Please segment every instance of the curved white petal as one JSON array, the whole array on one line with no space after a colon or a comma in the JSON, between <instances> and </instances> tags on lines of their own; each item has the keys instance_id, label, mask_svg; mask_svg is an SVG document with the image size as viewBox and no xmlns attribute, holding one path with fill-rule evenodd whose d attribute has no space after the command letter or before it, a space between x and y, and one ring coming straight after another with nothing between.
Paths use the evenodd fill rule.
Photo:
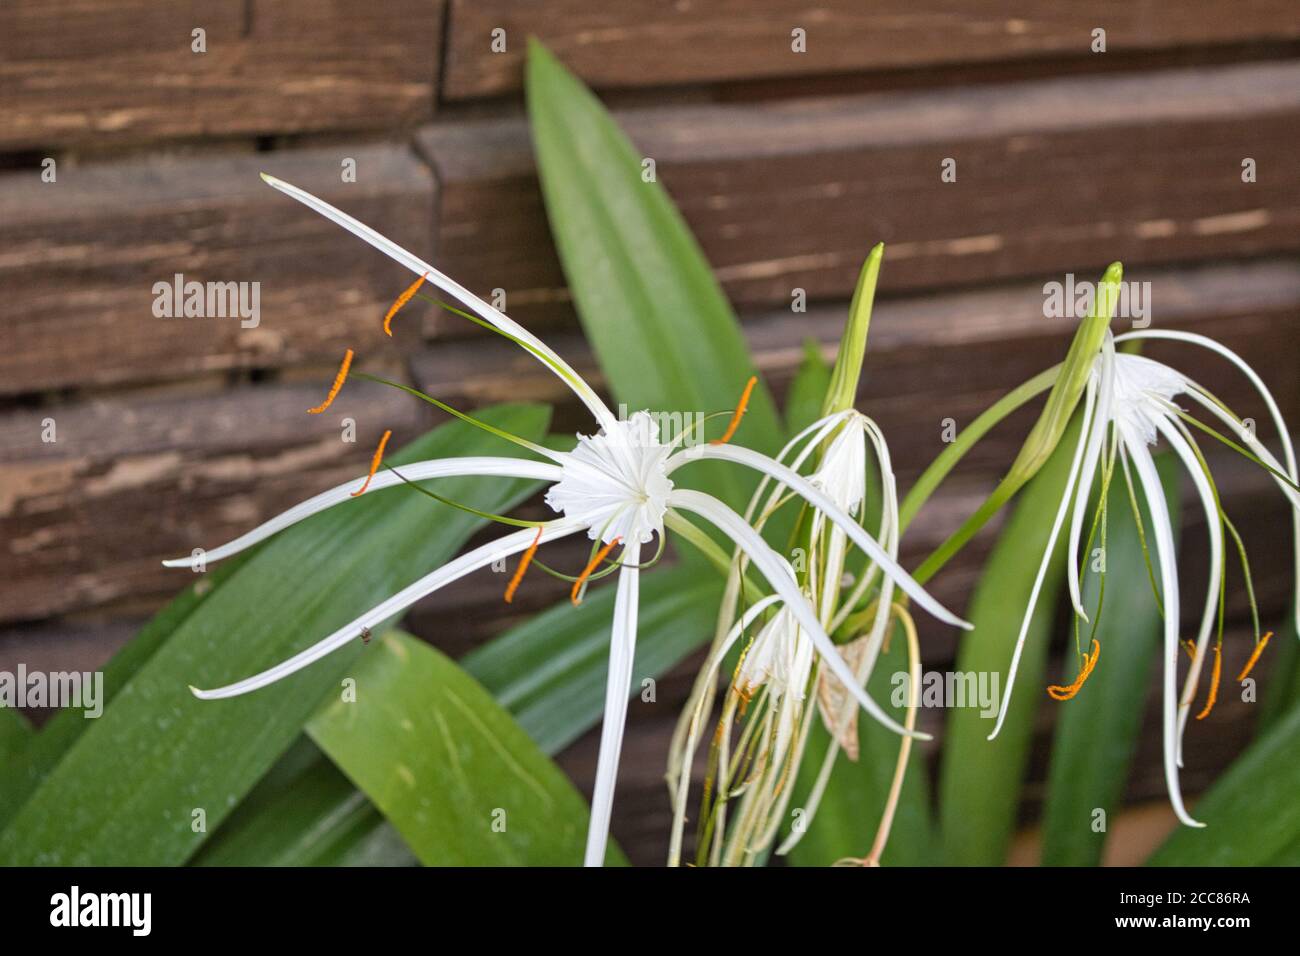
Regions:
<instances>
[{"instance_id":1,"label":"curved white petal","mask_svg":"<svg viewBox=\"0 0 1300 956\"><path fill-rule=\"evenodd\" d=\"M828 497L805 478L766 456L736 445L705 445L680 452L669 461L668 473L690 460L714 459L734 462L768 475L796 492L840 528L922 608L941 621L966 629L973 626L945 608L932 597L860 526Z\"/></svg>"},{"instance_id":2,"label":"curved white petal","mask_svg":"<svg viewBox=\"0 0 1300 956\"><path fill-rule=\"evenodd\" d=\"M882 710L859 685L847 663L821 625L813 609L799 589L794 570L742 518L717 499L703 493L686 489L675 489L670 496L671 505L697 514L709 521L730 538L760 571L772 587L782 598L801 626L812 639L825 664L873 718L893 732L922 739L930 739L928 734L907 730Z\"/></svg>"},{"instance_id":3,"label":"curved white petal","mask_svg":"<svg viewBox=\"0 0 1300 956\"><path fill-rule=\"evenodd\" d=\"M492 325L525 343L557 366L560 371L559 377L568 385L602 425L611 425L617 420L590 386L556 353L525 328L488 303L430 265L365 224L302 189L264 173L262 177L269 185L299 201L387 255L417 275L422 276L475 312Z\"/></svg>"},{"instance_id":4,"label":"curved white petal","mask_svg":"<svg viewBox=\"0 0 1300 956\"><path fill-rule=\"evenodd\" d=\"M1186 724L1205 658L1209 639L1215 621L1223 562L1223 529L1213 489L1202 468L1187 437L1168 419L1157 419L1157 427L1190 475L1202 504L1208 529L1210 546L1210 568L1204 610L1192 663L1185 680L1183 696L1179 703L1177 764L1183 766L1182 744Z\"/></svg>"},{"instance_id":5,"label":"curved white petal","mask_svg":"<svg viewBox=\"0 0 1300 956\"><path fill-rule=\"evenodd\" d=\"M1013 652L995 726L986 739L991 740L997 737L1006 717L1024 645L1049 564L1077 481L1080 487L1091 486L1093 473L1081 471L1081 461L1084 457L1085 447L1090 445L1092 417L1095 411L1100 421L1100 409L1095 409L1096 387L1091 381L1086 391L1085 404L1078 438L1064 489L1032 588ZM1067 560L1073 564L1073 555L1067 553ZM1075 509L1080 508L1076 501Z\"/></svg>"},{"instance_id":6,"label":"curved white petal","mask_svg":"<svg viewBox=\"0 0 1300 956\"><path fill-rule=\"evenodd\" d=\"M1082 603L1077 557L1081 536L1082 525L1101 449L1114 413L1114 386L1116 357L1111 337L1108 332L1102 348L1096 412L1080 472L1088 478L1078 484L1071 521L1066 556L1066 565L1068 589L1075 614L1087 622L1088 617Z\"/></svg>"},{"instance_id":7,"label":"curved white petal","mask_svg":"<svg viewBox=\"0 0 1300 956\"><path fill-rule=\"evenodd\" d=\"M1146 501L1154 533L1156 557L1161 575L1164 609L1163 687L1162 722L1164 745L1163 761L1167 786L1172 806L1180 821L1186 825L1196 827L1205 826L1189 815L1182 800L1177 761L1176 710L1177 701L1176 672L1179 649L1179 584L1175 563L1176 557L1172 526L1163 489L1149 449L1144 440L1124 444L1134 465Z\"/></svg>"},{"instance_id":8,"label":"curved white petal","mask_svg":"<svg viewBox=\"0 0 1300 956\"><path fill-rule=\"evenodd\" d=\"M590 867L603 865L628 707L636 642L639 601L639 579L640 543L632 540L622 553L613 617L605 703L584 865Z\"/></svg>"},{"instance_id":9,"label":"curved white petal","mask_svg":"<svg viewBox=\"0 0 1300 956\"><path fill-rule=\"evenodd\" d=\"M537 537L536 529L526 528L468 552L413 583L332 634L274 667L233 684L210 690L190 689L200 699L219 699L238 696L272 684L306 667L358 637L364 628L373 628L427 595L473 571L527 549ZM557 539L577 531L580 526L573 522L557 521L543 527L540 543Z\"/></svg>"},{"instance_id":10,"label":"curved white petal","mask_svg":"<svg viewBox=\"0 0 1300 956\"><path fill-rule=\"evenodd\" d=\"M1143 330L1122 334L1116 341L1131 339L1160 339L1197 345L1211 351L1228 360L1246 376L1264 401L1282 445L1286 464L1285 469L1275 465L1271 455L1260 454L1266 449L1254 434L1233 423L1215 403L1209 402L1193 388L1188 394L1208 407L1236 430L1240 430L1239 437L1259 456L1284 473L1294 482L1300 482L1294 446L1288 429L1279 407L1268 387L1254 370L1235 352L1212 339L1199 334L1172 330ZM1293 503L1293 549L1296 571L1294 617L1297 633L1300 634L1300 499L1293 490L1279 483Z\"/></svg>"},{"instance_id":11,"label":"curved white petal","mask_svg":"<svg viewBox=\"0 0 1300 956\"><path fill-rule=\"evenodd\" d=\"M519 459L494 457L465 457L430 460L399 466L401 477L389 470L377 472L371 480L367 493L404 483L402 479L417 481L446 477L488 476L558 481L562 470L556 465ZM319 494L289 509L236 539L204 553L203 562L212 563L240 552L292 525L326 509L353 499L353 494L363 483L364 475ZM169 567L192 567L193 557L163 560L163 565Z\"/></svg>"}]
</instances>

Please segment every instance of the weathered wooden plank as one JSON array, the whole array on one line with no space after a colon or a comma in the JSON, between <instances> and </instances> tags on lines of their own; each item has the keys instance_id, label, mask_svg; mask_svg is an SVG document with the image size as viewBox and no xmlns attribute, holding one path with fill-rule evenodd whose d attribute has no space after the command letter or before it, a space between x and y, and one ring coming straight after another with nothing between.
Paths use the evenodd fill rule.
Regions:
<instances>
[{"instance_id":1,"label":"weathered wooden plank","mask_svg":"<svg viewBox=\"0 0 1300 956\"><path fill-rule=\"evenodd\" d=\"M313 417L304 411L320 402L331 373L324 370L319 383L246 387L200 397L119 397L0 415L0 579L0 621L27 620L134 598L166 596L181 586L176 570L161 568L160 559L186 554L198 543L219 544L318 491L365 473L373 449L384 429L393 429L395 444L412 436L424 415L416 402L384 386L354 380L328 413ZM353 441L346 440L345 418L354 420Z\"/></svg>"},{"instance_id":2,"label":"weathered wooden plank","mask_svg":"<svg viewBox=\"0 0 1300 956\"><path fill-rule=\"evenodd\" d=\"M55 183L44 183L35 171L0 175L0 284L6 304L0 315L0 395L58 388L184 378L202 372L279 366L310 361L338 361L345 347L362 348L388 342L378 322L395 295L410 282L402 269L264 184L257 174L265 168L381 225L392 237L417 249L426 247L434 188L426 167L402 146L351 146L271 154L149 159L62 169ZM159 318L154 315L155 282L172 283L178 272L188 281L258 283L261 319L256 325L236 317ZM356 182L342 182L343 159L356 160ZM397 326L397 335L416 337L416 332Z\"/></svg>"},{"instance_id":3,"label":"weathered wooden plank","mask_svg":"<svg viewBox=\"0 0 1300 956\"><path fill-rule=\"evenodd\" d=\"M877 0L869 4L848 0L792 4L783 0L712 0L708 3L648 4L634 0L611 0L598 4L574 0L451 0L442 96L453 101L519 91L528 35L537 36L592 86L607 89L807 76L1023 59L1091 56L1092 30L1103 27L1110 54L1283 40L1300 36L1293 6L1283 0L1242 0L1228 7L1214 0L1181 3L1173 16L1156 0L1102 0L1082 6L1041 1L1009 5L993 0ZM805 30L805 53L792 49L792 30ZM504 30L505 51L493 51L495 30Z\"/></svg>"},{"instance_id":4,"label":"weathered wooden plank","mask_svg":"<svg viewBox=\"0 0 1300 956\"><path fill-rule=\"evenodd\" d=\"M1135 75L1066 78L1028 83L791 101L621 110L615 114L677 202L732 300L745 307L787 303L799 287L814 299L848 296L870 245L884 240L890 247L883 290L918 289L1064 271L1086 275L1118 257L1132 266L1295 249L1300 238L1300 63L1283 62ZM440 266L479 292L503 288L513 315L538 322L567 320L565 285L551 246L522 118L439 123L421 130L417 140L440 178L438 245ZM941 162L956 159L957 182L941 182ZM1242 182L1245 158L1255 159L1258 181Z\"/></svg>"},{"instance_id":5,"label":"weathered wooden plank","mask_svg":"<svg viewBox=\"0 0 1300 956\"><path fill-rule=\"evenodd\" d=\"M0 148L33 150L181 137L272 134L329 130L390 129L419 122L432 113L441 44L442 3L425 0L400 0L382 5L342 4L323 0L196 0L183 4L130 0L21 0L0 8ZM206 53L193 52L192 30L206 30Z\"/></svg>"}]
</instances>

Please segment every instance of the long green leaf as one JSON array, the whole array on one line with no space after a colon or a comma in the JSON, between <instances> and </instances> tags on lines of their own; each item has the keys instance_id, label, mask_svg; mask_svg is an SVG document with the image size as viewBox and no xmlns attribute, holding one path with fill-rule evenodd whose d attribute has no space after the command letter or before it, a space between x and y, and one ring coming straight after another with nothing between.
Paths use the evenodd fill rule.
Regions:
<instances>
[{"instance_id":1,"label":"long green leaf","mask_svg":"<svg viewBox=\"0 0 1300 956\"><path fill-rule=\"evenodd\" d=\"M946 863L953 865L1001 865L1014 827L1035 713L1043 696L1042 681L1047 644L1064 570L1065 535L1059 535L1026 638L1013 696L999 737L987 740L996 718L983 716L980 707L956 708L947 720L940 779L940 833ZM967 616L975 629L962 635L955 669L963 674L997 674L999 693L1005 688L1009 664L1039 562L1045 550L1053 519L1063 494L1079 427L1077 418L1065 432L1048 462L1030 482L1002 531L977 586Z\"/></svg>"},{"instance_id":2,"label":"long green leaf","mask_svg":"<svg viewBox=\"0 0 1300 956\"><path fill-rule=\"evenodd\" d=\"M1096 669L1074 699L1060 704L1052 751L1045 808L1042 861L1046 865L1096 866L1100 864L1107 837L1106 823L1118 812L1137 739L1153 666L1158 657L1164 625L1149 583L1142 548L1123 475L1116 474L1110 486L1105 551L1106 580L1100 616L1095 613L1100 579L1088 554L1082 583L1084 608L1097 620L1097 636L1102 648ZM1171 515L1181 514L1177 461L1163 454L1156 459ZM1069 652L1060 683L1071 683L1077 667L1075 655ZM1081 625L1081 635L1088 634L1088 625Z\"/></svg>"},{"instance_id":3,"label":"long green leaf","mask_svg":"<svg viewBox=\"0 0 1300 956\"><path fill-rule=\"evenodd\" d=\"M322 697L356 666L360 642L262 692L224 701L196 701L186 685L216 686L267 667L320 638L448 558L481 522L463 512L430 503L427 498L395 489L363 497L304 522L270 540L205 599L203 607L184 620L117 693L111 707L80 736L0 834L0 861L19 864L177 864L190 857L209 831L223 819L291 743ZM458 422L435 430L393 458L398 462L455 455L509 453L501 441ZM527 491L528 482L446 481L446 494L485 510L502 511ZM549 412L538 406L511 406L490 410L483 418L533 440L543 436Z\"/></svg>"},{"instance_id":4,"label":"long green leaf","mask_svg":"<svg viewBox=\"0 0 1300 956\"><path fill-rule=\"evenodd\" d=\"M804 356L789 389L784 410L787 435L791 437L820 418L822 404L829 390L831 379L831 368L822 356L817 341L809 339L804 346Z\"/></svg>"},{"instance_id":5,"label":"long green leaf","mask_svg":"<svg viewBox=\"0 0 1300 956\"><path fill-rule=\"evenodd\" d=\"M197 866L399 866L416 864L416 858L404 841L360 790L304 736L259 783L192 861Z\"/></svg>"},{"instance_id":6,"label":"long green leaf","mask_svg":"<svg viewBox=\"0 0 1300 956\"><path fill-rule=\"evenodd\" d=\"M1194 816L1207 825L1203 828L1179 827L1147 862L1150 866L1260 866L1279 858L1278 862L1294 861L1295 848L1300 836L1300 708L1294 708L1243 754L1194 807Z\"/></svg>"},{"instance_id":7,"label":"long green leaf","mask_svg":"<svg viewBox=\"0 0 1300 956\"><path fill-rule=\"evenodd\" d=\"M337 698L311 720L307 728L315 741L374 801L425 865L577 865L582 859L588 813L581 797L568 780L482 686L438 651L410 636L391 631L356 667L356 699ZM621 862L621 854L611 846L608 862Z\"/></svg>"},{"instance_id":8,"label":"long green leaf","mask_svg":"<svg viewBox=\"0 0 1300 956\"><path fill-rule=\"evenodd\" d=\"M535 40L530 40L527 70L527 101L542 188L551 228L582 324L616 399L633 411L645 408L663 412L708 413L734 408L749 377L756 373L740 328L700 248L660 183L643 176L643 159L592 93ZM753 394L736 440L770 454L779 444L780 428L772 399L761 381ZM694 486L713 493L734 506L743 505L757 480L737 469L707 461L683 473Z\"/></svg>"},{"instance_id":9,"label":"long green leaf","mask_svg":"<svg viewBox=\"0 0 1300 956\"><path fill-rule=\"evenodd\" d=\"M19 752L29 744L34 737L34 730L18 710L7 708L0 708L0 767L4 767L7 773L12 772L9 765Z\"/></svg>"}]
</instances>

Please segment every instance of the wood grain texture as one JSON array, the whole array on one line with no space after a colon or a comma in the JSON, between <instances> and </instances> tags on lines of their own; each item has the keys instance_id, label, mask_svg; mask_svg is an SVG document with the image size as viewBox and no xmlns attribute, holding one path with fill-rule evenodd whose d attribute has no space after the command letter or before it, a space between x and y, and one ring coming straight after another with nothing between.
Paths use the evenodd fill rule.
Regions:
<instances>
[{"instance_id":1,"label":"wood grain texture","mask_svg":"<svg viewBox=\"0 0 1300 956\"><path fill-rule=\"evenodd\" d=\"M825 0L816 4L775 0L720 0L647 3L642 0L610 0L597 4L576 0L451 0L442 94L449 101L512 93L521 89L526 37L536 35L591 86L602 89L820 75L1023 59L1091 56L1092 29L1105 28L1108 53L1285 40L1300 36L1294 8L1284 0L1241 0L1230 5L1208 0L1179 3L1176 13L1156 0L1097 0L1084 6L1039 0L1011 5L991 0ZM806 53L792 51L792 29L806 31ZM493 31L505 30L506 51L493 53Z\"/></svg>"},{"instance_id":2,"label":"wood grain texture","mask_svg":"<svg viewBox=\"0 0 1300 956\"><path fill-rule=\"evenodd\" d=\"M328 130L391 129L420 122L432 113L441 40L442 4L433 0L396 0L383 4L353 4L337 0L192 0L163 3L143 0L19 0L0 7L0 149L31 150L184 137L272 134ZM206 30L206 53L193 53L191 30Z\"/></svg>"},{"instance_id":3,"label":"wood grain texture","mask_svg":"<svg viewBox=\"0 0 1300 956\"><path fill-rule=\"evenodd\" d=\"M379 323L385 309L410 280L403 269L259 180L260 170L272 172L379 224L396 240L419 250L427 245L434 189L427 169L402 146L351 146L261 155L153 158L64 169L55 183L43 183L36 172L0 175L0 285L6 304L0 312L0 395L183 378L204 372L339 360L347 346L358 350L388 342ZM153 312L155 282L172 282L177 272L190 281L260 282L261 323L246 329L238 318L156 318ZM341 182L341 160L347 156L357 161L357 182ZM396 322L397 336L416 335Z\"/></svg>"},{"instance_id":4,"label":"wood grain texture","mask_svg":"<svg viewBox=\"0 0 1300 956\"><path fill-rule=\"evenodd\" d=\"M1278 63L1126 76L1064 79L959 89L720 106L704 105L616 111L616 118L642 153L656 160L658 177L676 201L733 302L745 307L789 303L794 289L803 289L811 299L848 296L868 249L879 240L889 245L883 290L932 288L1053 272L1087 274L1118 258L1133 266L1298 248L1300 231L1300 63ZM565 322L567 291L550 243L523 119L438 124L420 131L417 140L440 180L438 242L441 267L478 292L502 287L515 317ZM1256 159L1258 182L1242 182L1242 159ZM943 159L957 160L957 182L940 181Z\"/></svg>"},{"instance_id":5,"label":"wood grain texture","mask_svg":"<svg viewBox=\"0 0 1300 956\"><path fill-rule=\"evenodd\" d=\"M246 387L202 397L116 397L43 409L10 412L0 417L0 576L0 621L29 620L52 614L91 609L116 601L164 596L180 590L189 571L162 568L160 560L226 541L312 494L364 474L382 431L392 428L394 447L413 436L424 418L415 403L391 388L354 380L327 413L314 416L305 411L320 402L332 373L324 372L319 383ZM344 418L355 420L355 443L344 441ZM52 420L55 442L43 441Z\"/></svg>"}]
</instances>

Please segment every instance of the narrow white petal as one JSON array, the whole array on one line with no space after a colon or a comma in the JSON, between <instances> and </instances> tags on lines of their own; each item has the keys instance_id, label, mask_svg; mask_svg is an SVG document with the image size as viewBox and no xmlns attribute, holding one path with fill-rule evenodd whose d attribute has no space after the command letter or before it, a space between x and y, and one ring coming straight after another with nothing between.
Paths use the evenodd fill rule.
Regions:
<instances>
[{"instance_id":1,"label":"narrow white petal","mask_svg":"<svg viewBox=\"0 0 1300 956\"><path fill-rule=\"evenodd\" d=\"M1080 543L1082 526L1102 446L1113 414L1114 398L1115 352L1109 332L1103 344L1097 399L1097 412L1092 424L1081 472L1087 478L1078 484L1070 528L1066 556L1067 584L1075 614L1087 622L1088 617L1082 603L1077 556Z\"/></svg>"},{"instance_id":2,"label":"narrow white petal","mask_svg":"<svg viewBox=\"0 0 1300 956\"><path fill-rule=\"evenodd\" d=\"M1091 486L1093 476L1092 472L1081 472L1081 465L1086 446L1090 446L1091 418L1095 410L1100 420L1100 409L1094 409L1096 389L1091 383L1086 392L1085 405L1078 438L1064 489L1032 588L1012 656L995 726L986 739L993 740L998 736L1007 714L1024 645L1045 577L1065 515L1070 506L1071 498L1076 482L1082 487ZM1067 553L1067 561L1073 563L1073 556ZM1076 503L1076 512L1080 506Z\"/></svg>"},{"instance_id":3,"label":"narrow white petal","mask_svg":"<svg viewBox=\"0 0 1300 956\"><path fill-rule=\"evenodd\" d=\"M555 364L561 371L560 377L584 403L602 425L612 424L616 419L590 386L556 353L521 325L426 262L351 216L300 188L263 173L262 177L269 185L299 201L387 255L417 275L426 276L427 280L455 298L490 324L524 342Z\"/></svg>"},{"instance_id":4,"label":"narrow white petal","mask_svg":"<svg viewBox=\"0 0 1300 956\"><path fill-rule=\"evenodd\" d=\"M639 579L640 543L633 541L623 550L613 614L605 704L584 865L590 867L603 865L605 856L615 788L628 707L636 642L639 599Z\"/></svg>"},{"instance_id":5,"label":"narrow white petal","mask_svg":"<svg viewBox=\"0 0 1300 956\"><path fill-rule=\"evenodd\" d=\"M1223 530L1213 490L1186 436L1168 419L1158 419L1157 427L1190 475L1203 507L1210 541L1210 569L1203 615L1192 664L1185 679L1183 696L1179 703L1177 764L1183 766L1183 737L1193 698L1204 662L1209 639L1215 621L1223 562Z\"/></svg>"},{"instance_id":6,"label":"narrow white petal","mask_svg":"<svg viewBox=\"0 0 1300 956\"><path fill-rule=\"evenodd\" d=\"M813 609L799 589L794 570L742 518L717 499L703 493L685 489L675 489L670 496L670 503L674 506L697 514L709 521L730 538L760 571L773 589L780 595L801 626L812 639L825 664L873 718L893 732L922 739L931 739L928 734L907 730L882 710L859 685L847 663L820 624Z\"/></svg>"},{"instance_id":7,"label":"narrow white petal","mask_svg":"<svg viewBox=\"0 0 1300 956\"><path fill-rule=\"evenodd\" d=\"M238 696L272 684L306 667L360 636L363 628L373 628L427 595L473 571L527 549L537 536L536 529L528 528L508 535L466 553L410 585L327 637L272 668L230 685L210 690L190 689L200 699L218 699ZM556 521L544 527L540 542L551 541L575 532L580 527L574 522Z\"/></svg>"},{"instance_id":8,"label":"narrow white petal","mask_svg":"<svg viewBox=\"0 0 1300 956\"><path fill-rule=\"evenodd\" d=\"M478 457L438 459L398 466L401 477L389 470L377 472L371 480L366 494L403 483L402 479L417 481L444 477L491 476L558 481L562 471L557 465L512 458ZM317 495L293 507L242 536L203 554L204 563L213 563L240 552L292 525L326 509L353 499L353 494L363 483L364 475ZM162 561L166 567L191 567L194 560L191 556Z\"/></svg>"},{"instance_id":9,"label":"narrow white petal","mask_svg":"<svg viewBox=\"0 0 1300 956\"><path fill-rule=\"evenodd\" d=\"M972 626L945 608L933 598L859 525L827 496L802 476L768 457L740 446L730 445L706 445L692 448L673 457L669 463L669 472L689 460L716 459L738 463L770 476L797 493L844 531L855 544L860 548L921 607L941 621L966 629Z\"/></svg>"},{"instance_id":10,"label":"narrow white petal","mask_svg":"<svg viewBox=\"0 0 1300 956\"><path fill-rule=\"evenodd\" d=\"M1165 634L1164 641L1162 723L1164 747L1163 761L1167 786L1172 806L1180 821L1186 825L1196 827L1205 826L1188 815L1180 790L1177 760L1176 712L1177 699L1176 674L1179 645L1179 592L1172 524L1162 486L1149 449L1143 441L1124 444L1134 465L1146 501L1154 533L1156 558L1161 575Z\"/></svg>"}]
</instances>

